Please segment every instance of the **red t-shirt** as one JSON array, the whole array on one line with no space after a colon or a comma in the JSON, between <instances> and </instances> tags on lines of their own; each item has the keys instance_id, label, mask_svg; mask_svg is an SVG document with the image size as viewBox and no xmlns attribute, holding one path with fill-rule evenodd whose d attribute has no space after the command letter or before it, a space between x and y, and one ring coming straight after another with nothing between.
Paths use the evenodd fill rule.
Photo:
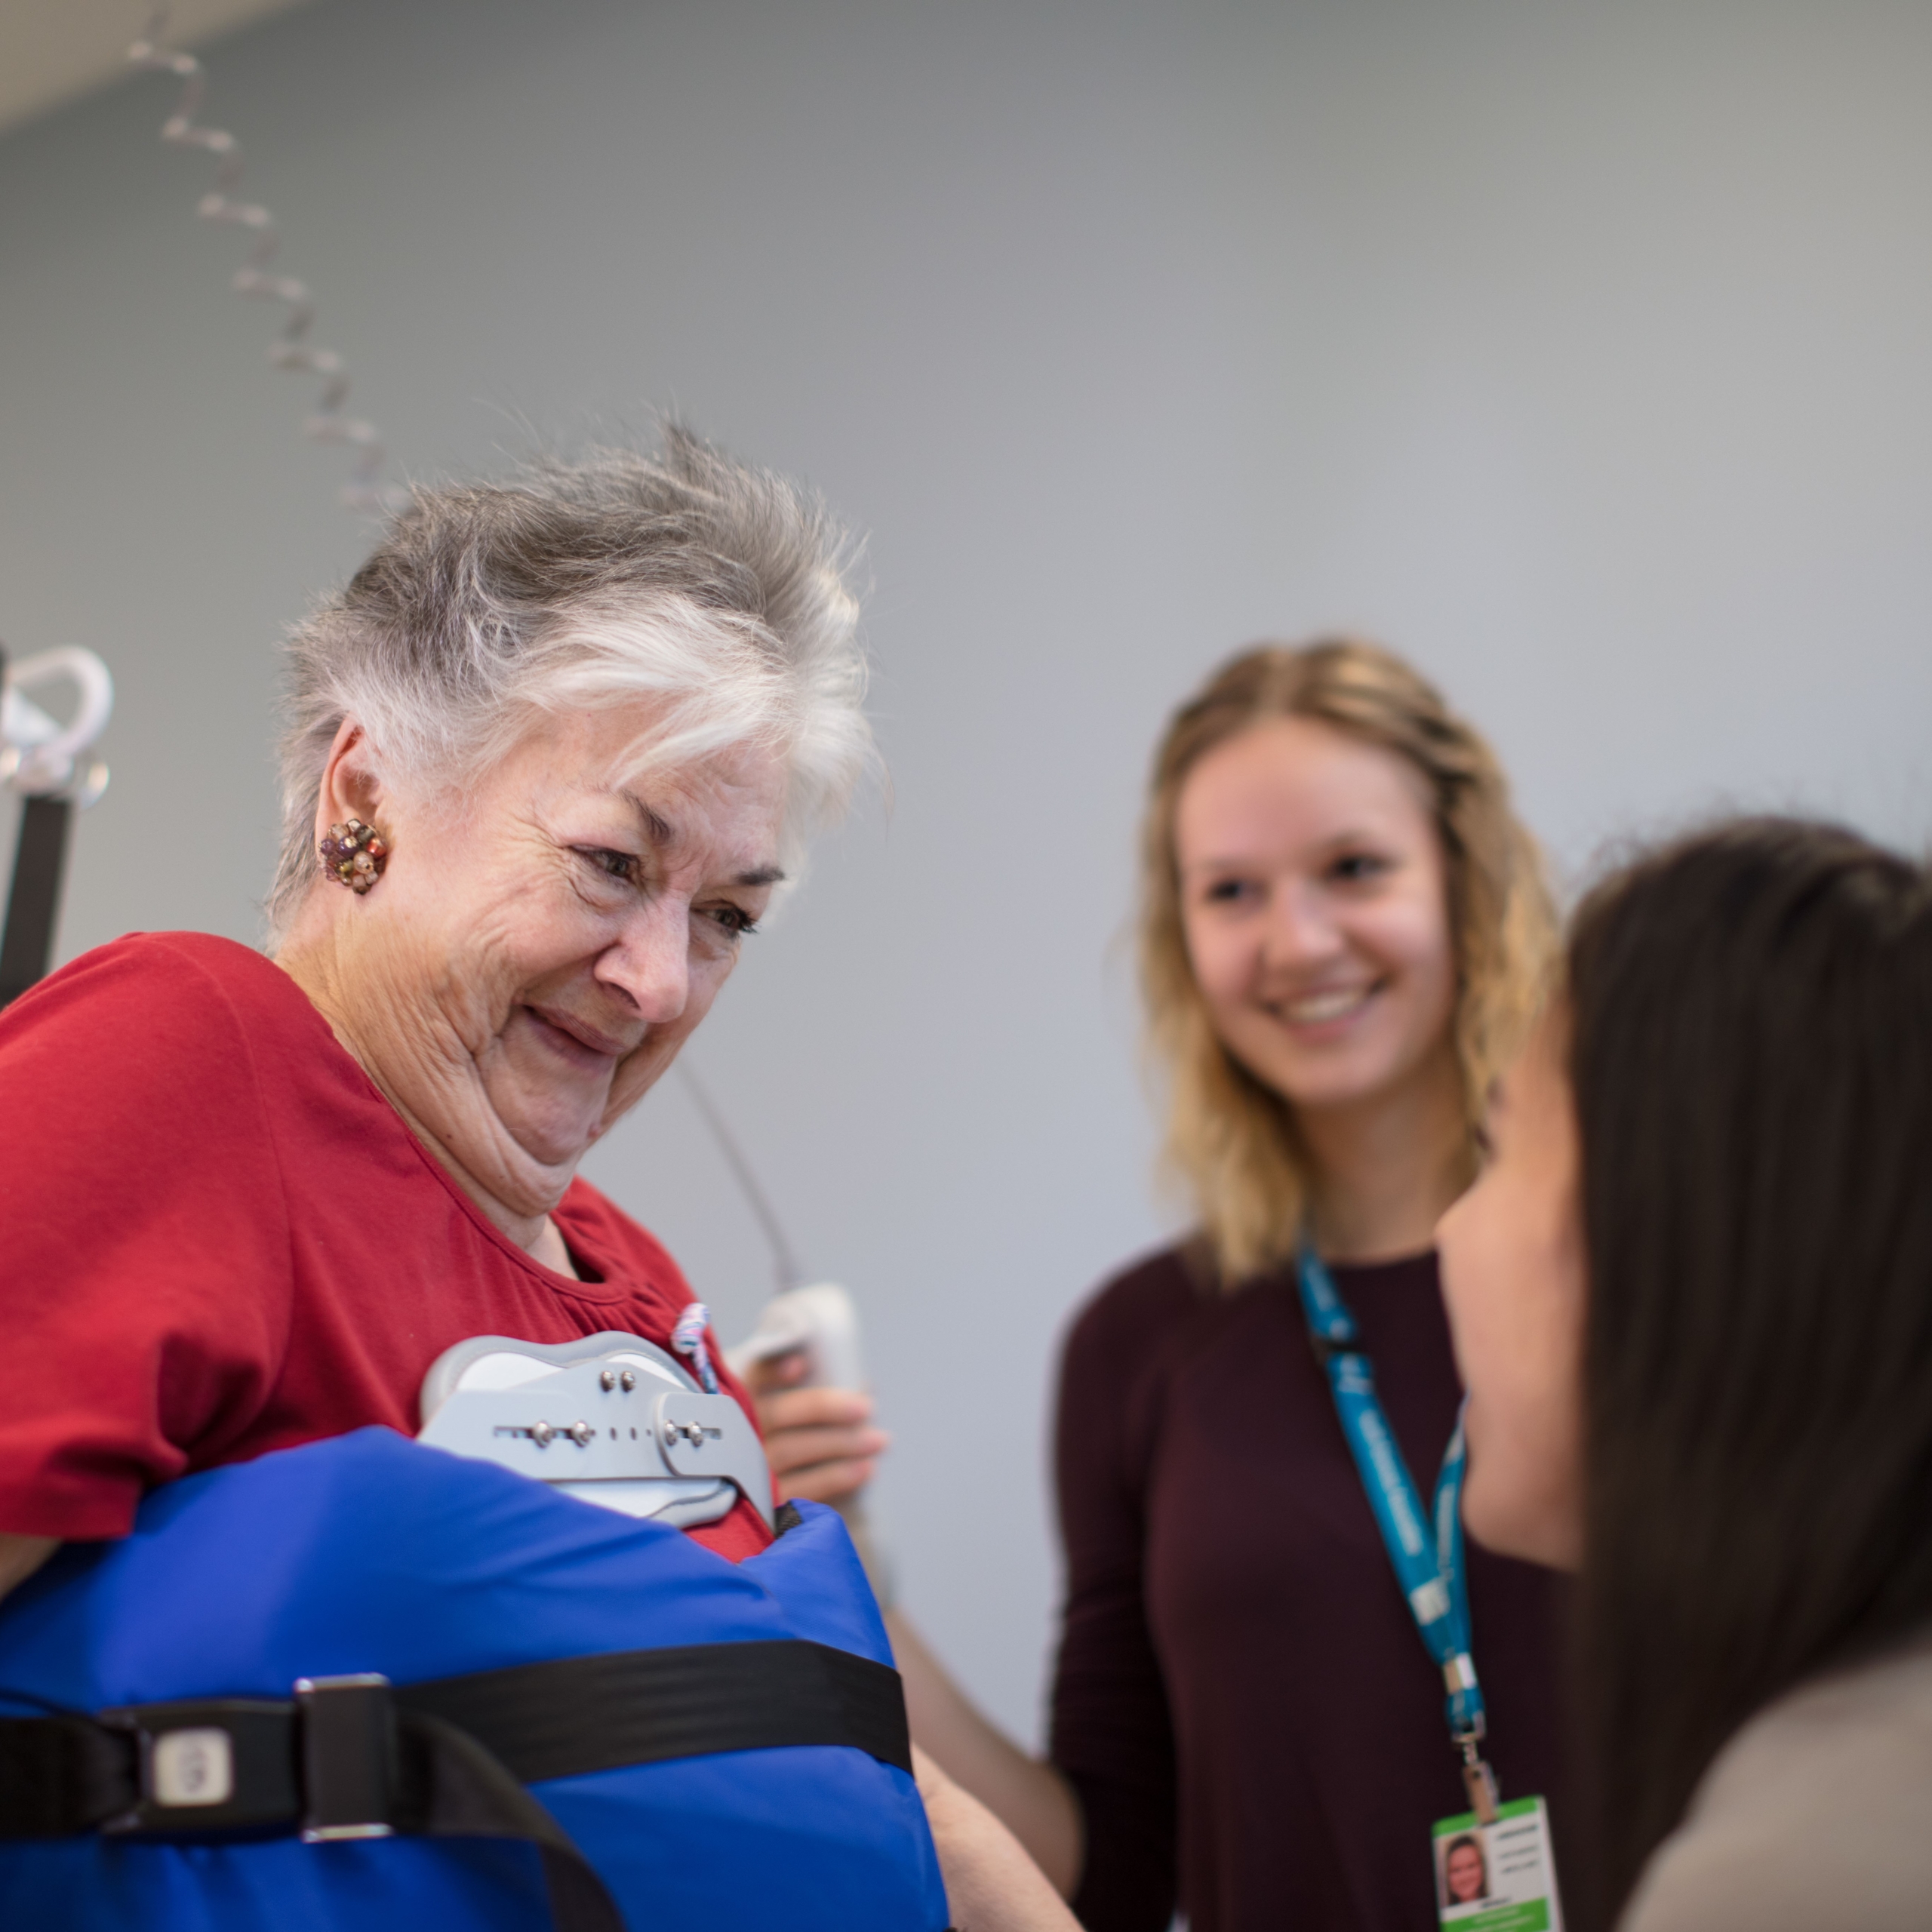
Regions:
<instances>
[{"instance_id":1,"label":"red t-shirt","mask_svg":"<svg viewBox=\"0 0 1932 1932\"><path fill-rule=\"evenodd\" d=\"M546 1269L497 1231L404 1124L293 980L260 954L213 936L175 934L128 937L76 959L0 1014L0 1530L70 1540L124 1535L146 1491L176 1476L377 1423L414 1435L422 1377L445 1348L481 1334L550 1343L613 1329L664 1345L691 1293L678 1267L652 1236L580 1180L553 1214L583 1280ZM735 1560L769 1542L758 1513L741 1497L730 1515L694 1535Z\"/></svg>"}]
</instances>

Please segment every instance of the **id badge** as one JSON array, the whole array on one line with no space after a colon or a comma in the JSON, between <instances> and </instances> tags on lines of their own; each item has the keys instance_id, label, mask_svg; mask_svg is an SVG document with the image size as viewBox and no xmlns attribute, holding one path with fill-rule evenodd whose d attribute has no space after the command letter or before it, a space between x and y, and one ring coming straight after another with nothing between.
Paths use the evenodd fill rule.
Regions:
<instances>
[{"instance_id":1,"label":"id badge","mask_svg":"<svg viewBox=\"0 0 1932 1932\"><path fill-rule=\"evenodd\" d=\"M1545 1804L1540 1798L1530 1797L1500 1804L1494 1824L1482 1826L1472 1811L1446 1819L1433 1826L1432 1847L1440 1924L1461 1932L1561 1932L1562 1921Z\"/></svg>"}]
</instances>

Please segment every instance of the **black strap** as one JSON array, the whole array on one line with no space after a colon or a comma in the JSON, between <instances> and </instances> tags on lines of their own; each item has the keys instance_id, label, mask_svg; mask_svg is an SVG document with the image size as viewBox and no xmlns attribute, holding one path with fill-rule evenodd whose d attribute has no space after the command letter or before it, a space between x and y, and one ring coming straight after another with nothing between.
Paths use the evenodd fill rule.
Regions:
<instances>
[{"instance_id":1,"label":"black strap","mask_svg":"<svg viewBox=\"0 0 1932 1932\"><path fill-rule=\"evenodd\" d=\"M433 1717L411 1713L401 1723L405 1791L416 1797L413 1805L406 1796L397 1816L399 1828L429 1836L512 1838L533 1843L540 1851L555 1932L625 1932L624 1921L601 1878L555 1818L488 1750L465 1733Z\"/></svg>"},{"instance_id":2,"label":"black strap","mask_svg":"<svg viewBox=\"0 0 1932 1932\"><path fill-rule=\"evenodd\" d=\"M134 1757L128 1739L115 1735L87 1717L63 1716L0 1721L0 1838L40 1838L94 1829L134 1805L138 1795Z\"/></svg>"},{"instance_id":3,"label":"black strap","mask_svg":"<svg viewBox=\"0 0 1932 1932\"><path fill-rule=\"evenodd\" d=\"M844 1651L801 1640L785 1640L691 1646L571 1658L397 1687L400 1709L435 1716L472 1734L525 1783L717 1752L831 1743L849 1745L909 1773L910 1744L901 1682L897 1671Z\"/></svg>"},{"instance_id":4,"label":"black strap","mask_svg":"<svg viewBox=\"0 0 1932 1932\"><path fill-rule=\"evenodd\" d=\"M0 1721L0 1840L46 1839L97 1829L115 1836L205 1838L224 1831L298 1828L313 1817L298 1772L298 1706L211 1700L206 1703L131 1707L111 1724L74 1716ZM625 1932L624 1921L601 1879L557 1820L484 1746L460 1730L431 1715L390 1712L391 1783L381 1817L366 1817L359 1827L337 1826L334 1835L377 1836L381 1829L422 1836L509 1838L532 1843L540 1851L555 1932ZM218 1729L239 1745L235 1800L214 1806L170 1809L152 1802L140 1770L156 1740L168 1736L155 1712L167 1711L186 1729ZM278 1761L240 1770L242 1757L261 1758L279 1732Z\"/></svg>"},{"instance_id":5,"label":"black strap","mask_svg":"<svg viewBox=\"0 0 1932 1932\"><path fill-rule=\"evenodd\" d=\"M132 1706L98 1715L0 1719L0 1841L64 1836L88 1831L171 1838L299 1828L312 1837L368 1836L387 1829L426 1835L508 1837L534 1843L541 1853L557 1932L623 1932L623 1921L601 1881L552 1814L524 1789L525 1783L719 1752L814 1746L851 1746L909 1772L910 1749L901 1681L892 1669L826 1645L786 1640L685 1647L571 1658L396 1687L376 1677L304 1681L294 1702L214 1699ZM226 1794L216 1803L180 1801L158 1768L210 1732L220 1733Z\"/></svg>"}]
</instances>

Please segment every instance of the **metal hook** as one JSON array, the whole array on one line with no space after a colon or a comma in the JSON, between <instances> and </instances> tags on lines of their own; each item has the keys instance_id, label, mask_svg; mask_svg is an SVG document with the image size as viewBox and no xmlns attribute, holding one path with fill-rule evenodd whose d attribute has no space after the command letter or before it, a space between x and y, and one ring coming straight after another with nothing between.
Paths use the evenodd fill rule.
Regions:
<instances>
[{"instance_id":1,"label":"metal hook","mask_svg":"<svg viewBox=\"0 0 1932 1932\"><path fill-rule=\"evenodd\" d=\"M104 763L87 755L110 720L114 688L108 668L94 653L72 645L54 648L6 666L0 678L0 781L26 796L60 797L82 808L96 801L106 790L109 775ZM25 694L23 688L63 679L75 685L80 700L72 721L63 726Z\"/></svg>"}]
</instances>

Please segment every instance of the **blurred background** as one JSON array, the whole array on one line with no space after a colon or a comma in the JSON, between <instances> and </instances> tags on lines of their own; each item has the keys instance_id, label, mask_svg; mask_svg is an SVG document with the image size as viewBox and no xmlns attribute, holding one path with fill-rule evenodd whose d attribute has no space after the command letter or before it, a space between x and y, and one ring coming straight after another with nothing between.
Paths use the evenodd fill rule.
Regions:
<instances>
[{"instance_id":1,"label":"blurred background","mask_svg":"<svg viewBox=\"0 0 1932 1932\"><path fill-rule=\"evenodd\" d=\"M894 788L829 843L691 1049L814 1271L854 1289L892 1451L879 1491L912 1611L993 1712L1035 1737L1056 1598L1044 1436L1057 1331L1097 1280L1175 1225L1154 1188L1126 931L1140 785L1163 715L1223 654L1258 638L1355 628L1411 654L1499 743L1530 817L1573 882L1610 839L1735 803L1819 808L1915 844L1932 820L1932 8L1869 0L206 0L180 13L211 71L206 118L234 131L320 315L402 474L472 470L541 441L640 433L666 408L740 454L808 476L869 539L875 708ZM282 630L359 559L369 531L337 500L347 461L298 438L314 386L268 366L279 312L226 291L242 241L193 217L211 167L156 140L174 85L118 71L139 0L0 0L0 629L17 655L70 641L98 651L118 681L110 793L78 823L59 955L136 928L200 928L253 940L275 848L271 719ZM684 1091L671 1081L592 1155L588 1173L667 1239L730 1336L748 1329L771 1284L769 1257Z\"/></svg>"}]
</instances>

